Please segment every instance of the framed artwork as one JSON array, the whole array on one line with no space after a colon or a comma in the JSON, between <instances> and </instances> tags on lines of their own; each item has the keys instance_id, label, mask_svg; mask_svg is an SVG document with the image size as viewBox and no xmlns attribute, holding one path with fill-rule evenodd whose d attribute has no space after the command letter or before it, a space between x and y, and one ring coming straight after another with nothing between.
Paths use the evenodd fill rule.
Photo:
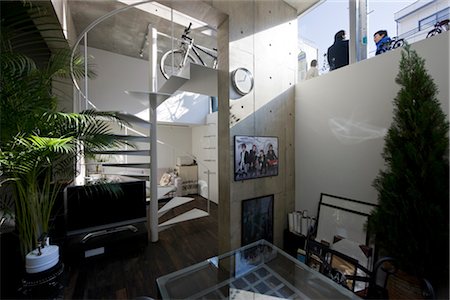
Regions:
<instances>
[{"instance_id":1,"label":"framed artwork","mask_svg":"<svg viewBox=\"0 0 450 300\"><path fill-rule=\"evenodd\" d=\"M269 176L277 176L278 174L279 155L278 150L278 137L248 136L237 136L234 137L234 180L237 181L257 178Z\"/></svg>"},{"instance_id":2,"label":"framed artwork","mask_svg":"<svg viewBox=\"0 0 450 300\"><path fill-rule=\"evenodd\" d=\"M263 239L271 243L273 242L273 221L274 195L270 195L241 201L242 203L241 246L243 246L259 240Z\"/></svg>"},{"instance_id":3,"label":"framed artwork","mask_svg":"<svg viewBox=\"0 0 450 300\"><path fill-rule=\"evenodd\" d=\"M323 193L321 195L317 217L317 227L316 240L323 240L332 243L336 235L356 242L363 245L369 245L368 236L365 229L365 225L372 211L377 205L369 203Z\"/></svg>"}]
</instances>

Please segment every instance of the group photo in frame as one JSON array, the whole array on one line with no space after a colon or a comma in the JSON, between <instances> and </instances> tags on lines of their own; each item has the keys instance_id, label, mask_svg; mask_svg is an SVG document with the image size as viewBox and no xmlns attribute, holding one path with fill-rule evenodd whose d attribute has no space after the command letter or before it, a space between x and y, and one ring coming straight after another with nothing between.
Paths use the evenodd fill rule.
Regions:
<instances>
[{"instance_id":1,"label":"group photo in frame","mask_svg":"<svg viewBox=\"0 0 450 300\"><path fill-rule=\"evenodd\" d=\"M242 213L241 236L241 246L244 246L256 241L263 239L273 244L273 222L274 200L274 195L269 195L267 196L260 197L244 200L242 202Z\"/></svg>"},{"instance_id":2,"label":"group photo in frame","mask_svg":"<svg viewBox=\"0 0 450 300\"><path fill-rule=\"evenodd\" d=\"M278 176L278 171L279 158L278 149L278 137L258 136L244 136L236 135L234 138L234 177L235 181L251 179L270 176Z\"/></svg>"}]
</instances>

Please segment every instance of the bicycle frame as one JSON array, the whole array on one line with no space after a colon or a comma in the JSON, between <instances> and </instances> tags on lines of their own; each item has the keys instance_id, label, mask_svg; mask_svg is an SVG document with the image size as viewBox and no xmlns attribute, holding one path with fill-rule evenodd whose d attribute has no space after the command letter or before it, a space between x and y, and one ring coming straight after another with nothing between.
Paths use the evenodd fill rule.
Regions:
<instances>
[{"instance_id":1,"label":"bicycle frame","mask_svg":"<svg viewBox=\"0 0 450 300\"><path fill-rule=\"evenodd\" d=\"M185 35L182 36L183 40L182 39L181 43L186 45L187 43L187 48L185 51L185 55L183 61L183 65L185 65L187 60L188 55L190 51L191 50L202 65L207 66L207 65L201 57L199 51L213 58L213 68L217 67L216 66L217 60L217 56L216 56L208 51L212 50L206 51L208 50L203 49L204 47L199 46L195 44L193 39Z\"/></svg>"},{"instance_id":2,"label":"bicycle frame","mask_svg":"<svg viewBox=\"0 0 450 300\"><path fill-rule=\"evenodd\" d=\"M184 68L188 60L202 65L208 67L207 62L204 55L202 59L202 54L205 54L212 58L212 68L217 68L217 50L194 44L194 39L188 36L190 32L190 28L192 24L191 24L185 28L184 32L179 40L180 44L177 49L172 49L168 51L161 57L160 68L163 75L166 79L168 79L172 71L166 71L166 66L172 69L179 71ZM169 59L166 65L166 59L170 57L173 59L171 64ZM178 56L176 64L174 60L174 55ZM191 49L192 51L195 54L191 54Z\"/></svg>"}]
</instances>

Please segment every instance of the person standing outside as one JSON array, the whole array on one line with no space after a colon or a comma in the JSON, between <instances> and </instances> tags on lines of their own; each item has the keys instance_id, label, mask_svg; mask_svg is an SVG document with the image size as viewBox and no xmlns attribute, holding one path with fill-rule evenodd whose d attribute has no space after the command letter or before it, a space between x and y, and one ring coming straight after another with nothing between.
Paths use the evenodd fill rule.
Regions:
<instances>
[{"instance_id":1,"label":"person standing outside","mask_svg":"<svg viewBox=\"0 0 450 300\"><path fill-rule=\"evenodd\" d=\"M374 41L376 45L376 55L378 55L387 51L388 51L391 40L386 30L378 30L374 35Z\"/></svg>"},{"instance_id":2,"label":"person standing outside","mask_svg":"<svg viewBox=\"0 0 450 300\"><path fill-rule=\"evenodd\" d=\"M345 39L345 31L340 29L335 35L334 39L334 43L328 48L327 55L328 62L330 67L330 71L340 68L349 64L349 41Z\"/></svg>"},{"instance_id":3,"label":"person standing outside","mask_svg":"<svg viewBox=\"0 0 450 300\"><path fill-rule=\"evenodd\" d=\"M319 76L319 73L317 67L317 60L313 59L315 60L312 60L310 66L309 70L308 70L305 78L306 80L312 78Z\"/></svg>"}]
</instances>

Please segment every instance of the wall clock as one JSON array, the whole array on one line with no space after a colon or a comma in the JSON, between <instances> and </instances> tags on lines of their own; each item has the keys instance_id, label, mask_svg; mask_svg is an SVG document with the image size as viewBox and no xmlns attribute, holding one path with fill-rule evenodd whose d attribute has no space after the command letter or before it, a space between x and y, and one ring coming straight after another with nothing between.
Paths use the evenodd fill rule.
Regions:
<instances>
[{"instance_id":1,"label":"wall clock","mask_svg":"<svg viewBox=\"0 0 450 300\"><path fill-rule=\"evenodd\" d=\"M233 71L231 75L231 79L233 87L237 93L243 96L247 94L252 90L254 83L253 75L252 74L248 69L240 67Z\"/></svg>"}]
</instances>

